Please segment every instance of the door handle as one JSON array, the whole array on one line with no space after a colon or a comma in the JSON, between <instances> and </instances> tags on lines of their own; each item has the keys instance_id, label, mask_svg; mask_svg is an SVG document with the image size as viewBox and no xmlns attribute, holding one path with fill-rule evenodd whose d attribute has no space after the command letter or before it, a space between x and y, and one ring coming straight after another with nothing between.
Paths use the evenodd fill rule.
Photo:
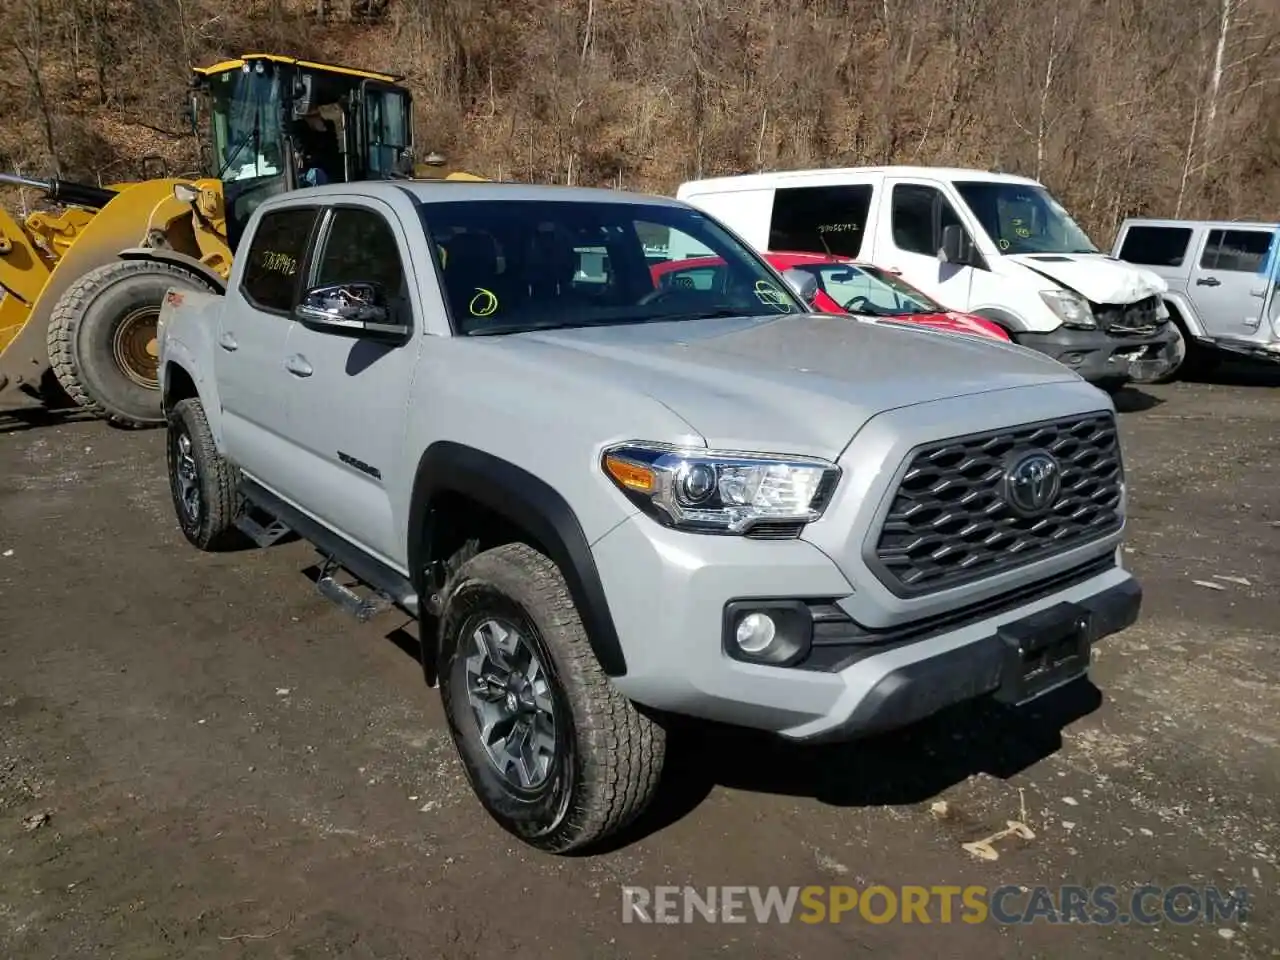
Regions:
<instances>
[{"instance_id":1,"label":"door handle","mask_svg":"<svg viewBox=\"0 0 1280 960\"><path fill-rule=\"evenodd\" d=\"M893 267L886 267L885 270L886 272L896 276L901 276L902 272L901 268Z\"/></svg>"},{"instance_id":2,"label":"door handle","mask_svg":"<svg viewBox=\"0 0 1280 960\"><path fill-rule=\"evenodd\" d=\"M1212 276L1207 278L1198 278L1195 285L1214 287L1220 285L1220 281Z\"/></svg>"},{"instance_id":3,"label":"door handle","mask_svg":"<svg viewBox=\"0 0 1280 960\"><path fill-rule=\"evenodd\" d=\"M222 333L219 338L219 346L224 350L228 352L233 352L238 348L238 344L234 337L231 333Z\"/></svg>"},{"instance_id":4,"label":"door handle","mask_svg":"<svg viewBox=\"0 0 1280 960\"><path fill-rule=\"evenodd\" d=\"M308 377L314 372L311 366L301 354L296 354L285 360L285 366L288 371L293 374L300 377Z\"/></svg>"}]
</instances>

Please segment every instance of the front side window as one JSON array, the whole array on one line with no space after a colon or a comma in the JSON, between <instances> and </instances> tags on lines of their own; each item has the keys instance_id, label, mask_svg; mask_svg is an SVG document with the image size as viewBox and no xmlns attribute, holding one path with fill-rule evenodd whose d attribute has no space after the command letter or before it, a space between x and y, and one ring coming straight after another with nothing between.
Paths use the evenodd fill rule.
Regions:
<instances>
[{"instance_id":1,"label":"front side window","mask_svg":"<svg viewBox=\"0 0 1280 960\"><path fill-rule=\"evenodd\" d=\"M391 308L394 319L408 325L408 291L398 243L386 219L380 214L370 209L351 207L339 207L333 212L324 247L317 261L313 283L317 286L363 283L377 283Z\"/></svg>"},{"instance_id":2,"label":"front side window","mask_svg":"<svg viewBox=\"0 0 1280 960\"><path fill-rule=\"evenodd\" d=\"M921 184L895 184L891 194L891 221L894 243L901 251L935 257L942 244L942 230L949 225L962 225L953 207L938 188Z\"/></svg>"},{"instance_id":3,"label":"front side window","mask_svg":"<svg viewBox=\"0 0 1280 960\"><path fill-rule=\"evenodd\" d=\"M512 200L452 201L419 205L422 221L438 257L446 298L456 333L467 335L492 335L544 329L631 324L727 316L771 316L808 310L758 256L698 210L627 202ZM664 263L696 255L721 262L724 282L708 285L664 282Z\"/></svg>"},{"instance_id":4,"label":"front side window","mask_svg":"<svg viewBox=\"0 0 1280 960\"><path fill-rule=\"evenodd\" d=\"M1190 228L1181 228L1146 226L1135 226L1130 228L1126 234L1119 253L1119 259L1135 264L1170 267L1178 267L1183 263L1187 247L1193 232Z\"/></svg>"},{"instance_id":5,"label":"front side window","mask_svg":"<svg viewBox=\"0 0 1280 960\"><path fill-rule=\"evenodd\" d=\"M1087 254L1100 252L1085 233L1051 194L1040 185L988 181L957 181L954 187L1002 254Z\"/></svg>"},{"instance_id":6,"label":"front side window","mask_svg":"<svg viewBox=\"0 0 1280 960\"><path fill-rule=\"evenodd\" d=\"M822 290L844 309L850 312L876 316L893 316L927 314L945 312L945 308L891 274L873 267L862 265L822 264L798 267L817 277Z\"/></svg>"},{"instance_id":7,"label":"front side window","mask_svg":"<svg viewBox=\"0 0 1280 960\"><path fill-rule=\"evenodd\" d=\"M298 290L298 272L304 257L316 216L315 208L294 208L271 211L262 217L246 255L247 261L242 276L241 291L255 307L272 312L287 313L293 308Z\"/></svg>"}]
</instances>

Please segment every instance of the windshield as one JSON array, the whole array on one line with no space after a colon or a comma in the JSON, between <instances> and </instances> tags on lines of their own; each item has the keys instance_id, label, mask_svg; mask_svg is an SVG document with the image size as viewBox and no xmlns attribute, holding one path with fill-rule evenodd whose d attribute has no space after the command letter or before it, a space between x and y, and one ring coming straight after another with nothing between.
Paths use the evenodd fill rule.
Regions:
<instances>
[{"instance_id":1,"label":"windshield","mask_svg":"<svg viewBox=\"0 0 1280 960\"><path fill-rule=\"evenodd\" d=\"M819 288L847 312L875 316L894 316L927 314L947 312L945 308L892 274L871 266L833 263L829 264L799 264L796 268L812 274L819 280Z\"/></svg>"},{"instance_id":2,"label":"windshield","mask_svg":"<svg viewBox=\"0 0 1280 960\"><path fill-rule=\"evenodd\" d=\"M278 78L274 71L257 72L236 70L213 76L209 81L214 159L220 178L226 181L239 181L279 175L284 167L281 130L281 97Z\"/></svg>"},{"instance_id":3,"label":"windshield","mask_svg":"<svg viewBox=\"0 0 1280 960\"><path fill-rule=\"evenodd\" d=\"M759 258L701 212L680 207L621 202L474 200L423 204L419 207L424 226L436 249L454 330L463 335L492 335L553 328L631 324L727 316L773 316L804 313L808 309ZM663 282L666 263L701 255L720 261L721 275L713 285Z\"/></svg>"},{"instance_id":4,"label":"windshield","mask_svg":"<svg viewBox=\"0 0 1280 960\"><path fill-rule=\"evenodd\" d=\"M1047 190L1040 186L1001 182L956 182L958 192L1003 254L1052 253L1065 254L1100 252L1086 234Z\"/></svg>"}]
</instances>

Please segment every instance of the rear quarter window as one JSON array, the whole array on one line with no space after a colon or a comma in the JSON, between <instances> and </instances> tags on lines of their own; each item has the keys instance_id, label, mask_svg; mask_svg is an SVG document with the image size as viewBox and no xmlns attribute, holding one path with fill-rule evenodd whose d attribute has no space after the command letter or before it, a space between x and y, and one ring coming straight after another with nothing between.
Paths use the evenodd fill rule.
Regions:
<instances>
[{"instance_id":1,"label":"rear quarter window","mask_svg":"<svg viewBox=\"0 0 1280 960\"><path fill-rule=\"evenodd\" d=\"M1130 228L1126 234L1119 253L1119 259L1136 264L1153 266L1178 267L1184 263L1188 246L1193 232L1191 228L1146 226L1136 226Z\"/></svg>"}]
</instances>

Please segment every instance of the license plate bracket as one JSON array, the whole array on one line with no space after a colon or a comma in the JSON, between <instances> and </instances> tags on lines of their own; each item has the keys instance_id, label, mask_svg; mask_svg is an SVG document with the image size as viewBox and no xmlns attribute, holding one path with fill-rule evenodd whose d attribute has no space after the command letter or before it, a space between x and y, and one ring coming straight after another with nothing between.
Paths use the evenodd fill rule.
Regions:
<instances>
[{"instance_id":1,"label":"license plate bracket","mask_svg":"<svg viewBox=\"0 0 1280 960\"><path fill-rule=\"evenodd\" d=\"M1087 673L1090 660L1091 632L1091 616L1087 609L1076 604L1064 602L999 627L997 633L1005 649L1000 685L993 695L997 701L1017 707Z\"/></svg>"}]
</instances>

